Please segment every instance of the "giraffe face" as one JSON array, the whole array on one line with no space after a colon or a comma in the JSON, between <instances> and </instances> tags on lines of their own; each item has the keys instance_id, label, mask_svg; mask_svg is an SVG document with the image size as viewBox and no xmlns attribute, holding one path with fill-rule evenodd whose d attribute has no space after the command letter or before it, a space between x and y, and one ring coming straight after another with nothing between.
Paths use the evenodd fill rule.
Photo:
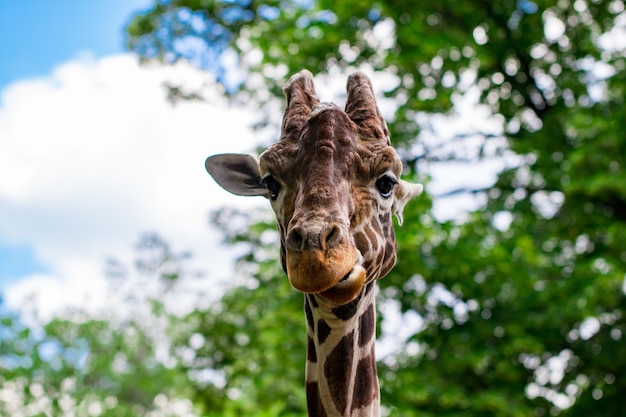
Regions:
<instances>
[{"instance_id":1,"label":"giraffe face","mask_svg":"<svg viewBox=\"0 0 626 417\"><path fill-rule=\"evenodd\" d=\"M282 141L268 149L260 158L260 179L270 191L269 196L281 236L281 258L283 266L292 284L296 289L309 293L318 293L334 302L345 303L357 296L364 284L384 276L394 265L396 256L395 239L391 218L395 189L399 182L402 166L400 159L393 148L382 141L366 142L359 140L357 125L338 107L322 103L315 106L303 127L297 141Z\"/></svg>"},{"instance_id":2,"label":"giraffe face","mask_svg":"<svg viewBox=\"0 0 626 417\"><path fill-rule=\"evenodd\" d=\"M295 75L284 88L288 103L282 125L281 140L263 152L258 163L253 157L238 155L217 155L207 159L207 169L220 185L233 193L243 195L264 195L269 199L275 214L281 238L281 261L291 283L297 289L306 293L316 293L336 304L345 304L357 297L364 285L387 274L396 262L396 251L392 215L397 215L400 223L402 210L408 200L422 191L421 185L408 183L400 179L402 164L396 152L390 145L386 125L377 108L369 80L361 74L352 75L348 82L348 97L345 112L333 104L321 103L316 98L310 73L303 71Z\"/></svg>"}]
</instances>

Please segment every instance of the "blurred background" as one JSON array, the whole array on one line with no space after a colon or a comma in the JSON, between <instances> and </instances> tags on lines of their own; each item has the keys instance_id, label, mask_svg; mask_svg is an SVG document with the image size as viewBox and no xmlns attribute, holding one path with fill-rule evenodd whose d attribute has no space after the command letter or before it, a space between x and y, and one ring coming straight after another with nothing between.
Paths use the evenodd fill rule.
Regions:
<instances>
[{"instance_id":1,"label":"blurred background","mask_svg":"<svg viewBox=\"0 0 626 417\"><path fill-rule=\"evenodd\" d=\"M314 72L321 100L344 103L346 76L359 68L370 76L393 141L405 164L405 178L426 183L426 194L406 206L403 227L396 227L400 262L379 284L378 365L385 416L626 416L626 346L623 339L626 328L626 107L626 12L623 0L493 1L442 0L433 4L353 1L152 0L2 2L0 11L0 416L300 416L305 414L304 373L305 341L302 295L291 288L281 268L273 216L262 199L232 197L212 182L202 166L207 155L223 152L259 152L277 139L283 109L282 84L303 67Z\"/></svg>"}]
</instances>

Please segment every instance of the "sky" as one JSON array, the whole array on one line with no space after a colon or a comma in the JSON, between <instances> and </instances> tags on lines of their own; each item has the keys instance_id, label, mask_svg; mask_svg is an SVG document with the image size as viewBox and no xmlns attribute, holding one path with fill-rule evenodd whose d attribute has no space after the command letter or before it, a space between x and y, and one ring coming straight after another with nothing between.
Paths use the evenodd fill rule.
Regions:
<instances>
[{"instance_id":1,"label":"sky","mask_svg":"<svg viewBox=\"0 0 626 417\"><path fill-rule=\"evenodd\" d=\"M123 28L133 11L145 9L150 6L150 0L123 0L86 2L78 0L67 0L56 2L36 0L27 2L8 1L0 3L0 53L3 58L0 67L0 91L17 82L49 77L56 66L72 59L89 56L93 58L122 52L124 48ZM18 277L28 273L47 270L46 265L37 259L32 247L25 242L7 242L2 239L3 234L0 229L0 288ZM1 110L6 109L0 101Z\"/></svg>"},{"instance_id":2,"label":"sky","mask_svg":"<svg viewBox=\"0 0 626 417\"><path fill-rule=\"evenodd\" d=\"M207 91L208 103L184 103L173 106L166 100L163 81L175 79L189 85L211 84L211 76L183 64L172 67L140 66L135 56L124 50L123 29L133 12L147 8L152 2L147 0L49 1L0 1L0 194L0 292L6 306L19 308L35 291L43 309L54 310L59 302L79 305L89 298L95 304L107 302L97 296L102 285L105 260L112 257L131 265L134 245L142 233L153 231L159 233L177 250L190 250L211 279L227 280L232 271L231 254L221 246L219 233L209 227L208 214L211 209L226 204L246 207L263 202L231 197L213 183L204 169L204 160L209 154L231 151L251 152L258 141L249 127L255 119L249 110L229 107L215 89Z\"/></svg>"},{"instance_id":3,"label":"sky","mask_svg":"<svg viewBox=\"0 0 626 417\"><path fill-rule=\"evenodd\" d=\"M124 42L123 29L133 12L149 8L153 2L149 0L95 0L91 1L71 0L48 1L44 0L33 0L29 1L0 1L0 51L2 51L2 64L0 68L0 86L4 87L13 81L48 75L55 66L86 53L99 57L124 51Z\"/></svg>"}]
</instances>

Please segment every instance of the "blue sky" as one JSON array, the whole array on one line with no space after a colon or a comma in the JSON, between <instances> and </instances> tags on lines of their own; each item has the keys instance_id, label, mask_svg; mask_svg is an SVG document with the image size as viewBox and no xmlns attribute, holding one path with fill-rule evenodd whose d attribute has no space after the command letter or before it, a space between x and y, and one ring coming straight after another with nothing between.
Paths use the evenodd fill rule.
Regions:
<instances>
[{"instance_id":1,"label":"blue sky","mask_svg":"<svg viewBox=\"0 0 626 417\"><path fill-rule=\"evenodd\" d=\"M2 63L0 67L0 88L16 80L47 75L54 66L73 58L82 53L90 53L97 57L124 51L124 28L134 11L147 9L153 4L153 0L33 0L27 1L8 0L0 2L0 47Z\"/></svg>"},{"instance_id":2,"label":"blue sky","mask_svg":"<svg viewBox=\"0 0 626 417\"><path fill-rule=\"evenodd\" d=\"M148 8L153 4L153 0L61 0L57 1L43 0L20 1L16 0L0 1L0 90L17 81L48 76L56 66L84 54L97 58L125 51L124 40L124 27L134 12ZM0 231L0 291L4 285L17 277L34 272L47 272L47 266L40 262L28 244L9 244L3 241Z\"/></svg>"},{"instance_id":3,"label":"blue sky","mask_svg":"<svg viewBox=\"0 0 626 417\"><path fill-rule=\"evenodd\" d=\"M207 212L225 205L249 208L265 201L236 198L220 189L207 174L203 163L208 155L227 152L252 152L259 140L250 127L255 120L256 108L229 106L210 72L200 71L184 61L173 65L140 65L138 58L124 49L124 29L134 12L149 9L155 0L0 0L0 292L1 304L10 309L34 308L39 315L50 317L59 309L107 306L105 261L112 258L133 269L136 242L146 231L160 234L175 251L192 251L194 268L205 272L212 284L232 281L232 252L221 244L222 234L209 227ZM174 82L201 93L207 102L187 102L172 106L167 99L166 82Z\"/></svg>"}]
</instances>

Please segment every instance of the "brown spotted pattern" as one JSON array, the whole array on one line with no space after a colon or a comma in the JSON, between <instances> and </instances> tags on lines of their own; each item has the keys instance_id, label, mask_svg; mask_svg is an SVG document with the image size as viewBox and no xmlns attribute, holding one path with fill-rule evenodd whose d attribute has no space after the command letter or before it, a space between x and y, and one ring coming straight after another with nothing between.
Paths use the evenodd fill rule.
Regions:
<instances>
[{"instance_id":1,"label":"brown spotted pattern","mask_svg":"<svg viewBox=\"0 0 626 417\"><path fill-rule=\"evenodd\" d=\"M312 318L307 320L307 330L309 337L307 360L307 401L309 405L309 416L378 416L379 391L374 350L376 320L374 299L375 295L375 284L370 282L356 300L345 305L336 306L321 297L309 294L305 299L305 310L311 312Z\"/></svg>"}]
</instances>

